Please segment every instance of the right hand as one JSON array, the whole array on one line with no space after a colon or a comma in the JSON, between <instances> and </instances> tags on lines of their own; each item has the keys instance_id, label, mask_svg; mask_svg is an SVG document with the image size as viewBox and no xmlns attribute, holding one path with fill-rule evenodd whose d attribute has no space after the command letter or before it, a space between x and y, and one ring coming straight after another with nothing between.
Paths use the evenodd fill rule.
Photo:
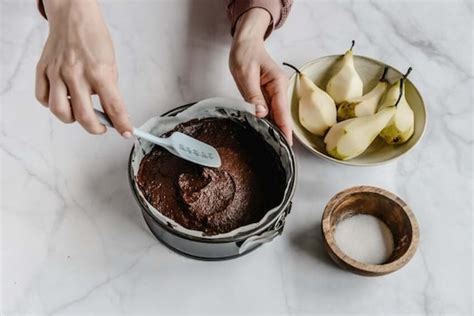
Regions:
<instances>
[{"instance_id":1,"label":"right hand","mask_svg":"<svg viewBox=\"0 0 474 316\"><path fill-rule=\"evenodd\" d=\"M270 113L275 124L282 130L290 145L292 144L292 134L291 121L286 93L287 93L288 80L276 63L266 51L264 43L264 35L268 28L271 18L270 14L265 10L260 8L254 8L245 12L239 19L237 23L230 52L229 61L230 69L239 90L246 101L256 105L256 116L263 117Z\"/></svg>"},{"instance_id":2,"label":"right hand","mask_svg":"<svg viewBox=\"0 0 474 316\"><path fill-rule=\"evenodd\" d=\"M98 94L103 109L111 119L116 130L126 138L131 137L132 126L129 120L117 83L117 69L112 41L109 32L101 14L99 6L95 0L43 0L49 23L50 31L36 70L36 98L64 123L79 122L85 130L92 134L102 134L107 130L98 120L93 110L91 95Z\"/></svg>"}]
</instances>

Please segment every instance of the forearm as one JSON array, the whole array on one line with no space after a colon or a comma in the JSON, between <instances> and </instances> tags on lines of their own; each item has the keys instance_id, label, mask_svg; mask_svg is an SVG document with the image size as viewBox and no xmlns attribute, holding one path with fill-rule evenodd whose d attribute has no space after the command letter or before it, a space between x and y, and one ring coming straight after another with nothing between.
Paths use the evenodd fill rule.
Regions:
<instances>
[{"instance_id":1,"label":"forearm","mask_svg":"<svg viewBox=\"0 0 474 316\"><path fill-rule=\"evenodd\" d=\"M265 32L265 38L267 38L273 30L282 26L289 14L293 1L291 0L228 0L228 6L227 11L228 17L231 23L231 34L234 35L238 21L243 14L252 9L260 8L268 12L270 16L270 20Z\"/></svg>"},{"instance_id":2,"label":"forearm","mask_svg":"<svg viewBox=\"0 0 474 316\"><path fill-rule=\"evenodd\" d=\"M98 36L110 37L97 0L43 0L45 11L47 16L50 29L50 35L56 35L62 38L64 42L72 45L76 45L75 41L79 40L89 42Z\"/></svg>"},{"instance_id":3,"label":"forearm","mask_svg":"<svg viewBox=\"0 0 474 316\"><path fill-rule=\"evenodd\" d=\"M261 8L254 8L249 10L242 14L236 24L235 31L233 39L234 43L236 43L245 40L263 40L266 32L271 21L271 17L269 13L265 10Z\"/></svg>"},{"instance_id":4,"label":"forearm","mask_svg":"<svg viewBox=\"0 0 474 316\"><path fill-rule=\"evenodd\" d=\"M73 0L38 0L38 4L40 11L49 21L50 25L54 25L58 24L66 19L72 20L72 23L78 17L82 17L86 14L89 20L95 16L100 16L100 10L98 2L95 0L79 0L81 1Z\"/></svg>"}]
</instances>

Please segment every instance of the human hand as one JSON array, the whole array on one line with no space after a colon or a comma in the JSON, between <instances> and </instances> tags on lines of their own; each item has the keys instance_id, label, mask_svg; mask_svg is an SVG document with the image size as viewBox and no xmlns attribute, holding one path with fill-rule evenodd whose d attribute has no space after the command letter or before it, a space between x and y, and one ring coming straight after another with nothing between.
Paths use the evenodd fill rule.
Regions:
<instances>
[{"instance_id":1,"label":"human hand","mask_svg":"<svg viewBox=\"0 0 474 316\"><path fill-rule=\"evenodd\" d=\"M256 105L256 115L259 117L265 117L269 112L274 122L283 132L290 144L292 144L292 133L289 109L287 102L287 92L288 80L279 67L267 52L264 45L264 35L270 22L270 14L265 10L260 8L256 8L248 11L242 15L237 23L230 54L229 63L230 69L238 88L244 99L248 102Z\"/></svg>"},{"instance_id":2,"label":"human hand","mask_svg":"<svg viewBox=\"0 0 474 316\"><path fill-rule=\"evenodd\" d=\"M132 126L129 120L122 97L117 86L117 70L112 40L106 25L102 17L98 3L94 0L43 0L49 24L49 34L36 70L36 97L40 103L49 108L52 113L64 123L71 123L77 120L90 134L102 134L107 130L98 120L93 110L91 95L98 94L103 109L111 119L116 130L125 138L131 137Z\"/></svg>"}]
</instances>

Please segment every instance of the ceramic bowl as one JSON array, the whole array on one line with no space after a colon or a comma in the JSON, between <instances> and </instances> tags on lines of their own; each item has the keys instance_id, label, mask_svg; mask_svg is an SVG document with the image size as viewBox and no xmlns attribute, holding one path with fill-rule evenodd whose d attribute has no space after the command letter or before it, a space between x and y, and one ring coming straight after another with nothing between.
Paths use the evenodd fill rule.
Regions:
<instances>
[{"instance_id":1,"label":"ceramic bowl","mask_svg":"<svg viewBox=\"0 0 474 316\"><path fill-rule=\"evenodd\" d=\"M379 137L375 140L363 154L350 160L344 161L329 156L326 151L323 137L313 135L309 132L300 124L298 116L298 99L296 93L296 74L293 74L290 79L289 89L288 93L291 110L291 116L293 123L293 130L296 137L302 144L314 154L334 162L347 165L362 166L369 166L382 164L393 160L400 157L410 151L421 139L425 130L427 118L425 106L420 93L410 80L406 80L406 97L415 114L415 128L413 136L404 144L396 145L391 145L387 144ZM402 76L402 72L395 68L373 59L362 56L354 56L355 67L361 77L364 84L364 94L371 90L377 83L385 66L389 67L386 77L391 84ZM299 69L321 88L325 90L326 85L328 81L332 76L333 67L342 57L339 55L323 57L307 63Z\"/></svg>"}]
</instances>

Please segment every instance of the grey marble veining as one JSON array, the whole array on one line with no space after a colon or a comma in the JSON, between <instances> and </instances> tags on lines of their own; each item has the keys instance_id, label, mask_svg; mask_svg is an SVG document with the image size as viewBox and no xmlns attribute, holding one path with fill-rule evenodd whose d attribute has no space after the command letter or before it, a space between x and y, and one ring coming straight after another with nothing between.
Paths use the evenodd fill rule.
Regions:
<instances>
[{"instance_id":1,"label":"grey marble veining","mask_svg":"<svg viewBox=\"0 0 474 316\"><path fill-rule=\"evenodd\" d=\"M384 166L369 168L354 168L333 164L313 156L298 143L294 146L298 161L299 175L293 208L281 237L245 257L225 262L201 262L179 256L158 243L147 229L128 187L125 165L131 144L111 132L101 137L89 136L76 125L62 125L34 100L34 68L49 30L31 1L1 0L0 41L0 74L1 118L0 149L2 182L1 193L1 286L0 315L193 315L218 314L276 315L349 314L372 315L473 315L472 235L473 225L473 1L296 1L286 25L267 40L267 48L277 62L287 61L299 65L316 57L343 52L352 38L357 41L357 53L382 60L400 69L414 67L411 78L422 94L428 109L428 129L422 142L404 158ZM230 37L223 2L215 0L184 1L110 1L101 1L116 46L120 75L120 85L133 120L137 124L178 105L213 96L239 97L227 65ZM379 278L366 278L350 274L336 267L324 252L319 225L324 205L337 191L359 184L380 186L401 196L413 209L421 229L420 247L412 261L399 272Z\"/></svg>"}]
</instances>

